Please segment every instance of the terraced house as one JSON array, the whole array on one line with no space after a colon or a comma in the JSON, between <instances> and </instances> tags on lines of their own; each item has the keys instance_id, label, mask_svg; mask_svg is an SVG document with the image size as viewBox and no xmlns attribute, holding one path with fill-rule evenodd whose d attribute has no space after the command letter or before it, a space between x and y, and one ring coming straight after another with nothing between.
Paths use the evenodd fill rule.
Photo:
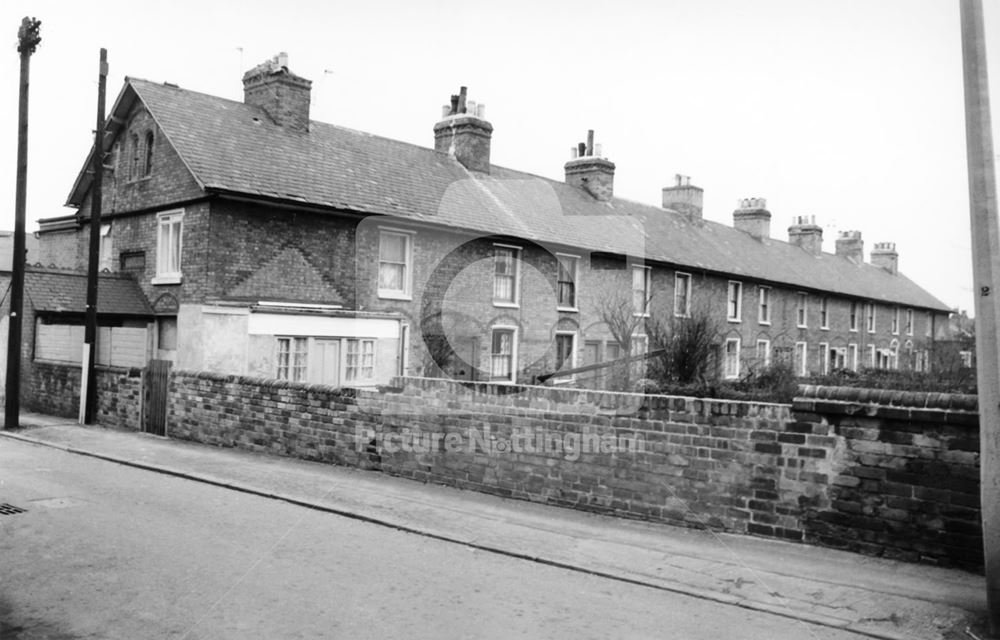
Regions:
<instances>
[{"instance_id":1,"label":"terraced house","mask_svg":"<svg viewBox=\"0 0 1000 640\"><path fill-rule=\"evenodd\" d=\"M624 356L598 309L612 296L626 296L637 315L684 316L703 310L719 320L718 360L722 375L733 379L781 354L802 374L838 367L927 368L935 338L947 326L948 308L898 271L894 244L878 243L865 263L861 233L847 232L836 239L834 254L822 251L822 228L802 216L789 228L787 241L770 238L771 217L762 198L741 201L730 227L702 218L702 191L683 176L662 191L662 208L614 197L615 164L602 156L591 138L577 147L561 182L491 164L492 126L463 90L445 107L426 148L310 120L310 82L290 72L282 55L245 73L243 103L128 77L109 118L103 191L102 262L108 270L131 274L153 313L147 356L173 360L176 367L353 386L382 384L398 373L528 383L536 374ZM40 221L40 262L72 270L85 268L92 177L87 160L68 197L77 214ZM640 323L632 350L647 348ZM73 352L48 345L35 353ZM47 328L44 336L70 335Z\"/></svg>"}]
</instances>

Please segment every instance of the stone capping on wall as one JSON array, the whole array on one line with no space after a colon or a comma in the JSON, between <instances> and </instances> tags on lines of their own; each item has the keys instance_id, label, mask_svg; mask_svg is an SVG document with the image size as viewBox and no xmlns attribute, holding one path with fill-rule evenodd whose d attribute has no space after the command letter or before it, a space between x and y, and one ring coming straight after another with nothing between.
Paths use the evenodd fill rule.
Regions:
<instances>
[{"instance_id":1,"label":"stone capping on wall","mask_svg":"<svg viewBox=\"0 0 1000 640\"><path fill-rule=\"evenodd\" d=\"M792 406L794 410L820 414L853 415L919 422L936 422L959 425L978 425L978 398L974 395L873 389L809 385L800 385Z\"/></svg>"},{"instance_id":2,"label":"stone capping on wall","mask_svg":"<svg viewBox=\"0 0 1000 640\"><path fill-rule=\"evenodd\" d=\"M129 367L98 364L94 368L99 372L103 372L133 375L138 375L143 371L143 367ZM40 365L50 367L64 367L70 369L81 370L83 365L79 363L42 359L36 359L31 362L33 366Z\"/></svg>"}]
</instances>

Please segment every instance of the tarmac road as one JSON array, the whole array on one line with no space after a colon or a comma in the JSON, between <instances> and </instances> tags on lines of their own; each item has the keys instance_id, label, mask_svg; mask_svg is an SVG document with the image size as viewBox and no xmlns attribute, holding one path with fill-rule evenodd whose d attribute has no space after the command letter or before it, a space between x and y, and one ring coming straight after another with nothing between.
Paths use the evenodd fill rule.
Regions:
<instances>
[{"instance_id":1,"label":"tarmac road","mask_svg":"<svg viewBox=\"0 0 1000 640\"><path fill-rule=\"evenodd\" d=\"M784 638L847 639L861 636L768 614L511 558L302 507L13 440L0 441L0 502L27 509L25 513L0 516L0 636L3 640L111 638L404 638Z\"/></svg>"}]
</instances>

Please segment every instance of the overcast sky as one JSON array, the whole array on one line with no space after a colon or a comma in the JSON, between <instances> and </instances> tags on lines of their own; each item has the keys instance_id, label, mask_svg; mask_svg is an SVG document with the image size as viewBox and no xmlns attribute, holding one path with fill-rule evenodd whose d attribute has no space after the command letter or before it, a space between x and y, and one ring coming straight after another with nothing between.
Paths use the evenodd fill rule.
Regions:
<instances>
[{"instance_id":1,"label":"overcast sky","mask_svg":"<svg viewBox=\"0 0 1000 640\"><path fill-rule=\"evenodd\" d=\"M5 0L0 8L0 28L7 51L0 58L0 228L13 229L18 72L17 29L25 14L42 19L42 43L31 61L28 230L37 229L37 219L73 213L62 205L93 141L99 47L109 49L108 110L129 75L242 101L241 73L281 51L288 52L291 71L314 81L312 118L426 146L433 146L432 129L450 95L467 84L470 98L487 105L486 117L493 123L492 162L560 180L571 147L593 128L606 156L616 163L615 195L659 205L660 191L680 172L705 189L705 218L729 224L738 198L765 197L772 215L772 237L785 240L792 215L813 215L824 228L824 250L833 251L837 230L860 229L868 251L878 241L896 241L901 270L948 305L972 310L971 263L958 0L546 0L494 2L422 0L169 2ZM987 0L986 23L995 115L1000 97L1000 10Z\"/></svg>"}]
</instances>

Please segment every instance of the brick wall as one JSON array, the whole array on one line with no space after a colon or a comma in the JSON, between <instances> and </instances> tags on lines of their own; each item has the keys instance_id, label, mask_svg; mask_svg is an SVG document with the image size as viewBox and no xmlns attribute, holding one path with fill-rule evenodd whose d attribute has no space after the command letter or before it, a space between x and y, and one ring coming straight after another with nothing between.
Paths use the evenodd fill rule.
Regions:
<instances>
[{"instance_id":1,"label":"brick wall","mask_svg":"<svg viewBox=\"0 0 1000 640\"><path fill-rule=\"evenodd\" d=\"M79 413L81 367L77 365L35 361L25 372L22 388L22 409L75 419ZM140 414L141 409L142 375L141 369L133 368L103 367L97 367L98 401L96 419L102 426L139 430L141 425Z\"/></svg>"},{"instance_id":2,"label":"brick wall","mask_svg":"<svg viewBox=\"0 0 1000 640\"><path fill-rule=\"evenodd\" d=\"M976 568L982 563L978 517L978 463L974 399L925 393L873 397L852 389L833 401L812 388L794 406L551 388L474 384L423 378L400 378L398 387L361 391L224 375L177 372L172 377L168 435L220 445L380 470L394 475L510 497L627 517L834 546L870 554ZM543 441L559 443L559 447L545 452ZM579 448L587 437L593 452ZM644 444L640 450L626 446L637 440Z\"/></svg>"}]
</instances>

